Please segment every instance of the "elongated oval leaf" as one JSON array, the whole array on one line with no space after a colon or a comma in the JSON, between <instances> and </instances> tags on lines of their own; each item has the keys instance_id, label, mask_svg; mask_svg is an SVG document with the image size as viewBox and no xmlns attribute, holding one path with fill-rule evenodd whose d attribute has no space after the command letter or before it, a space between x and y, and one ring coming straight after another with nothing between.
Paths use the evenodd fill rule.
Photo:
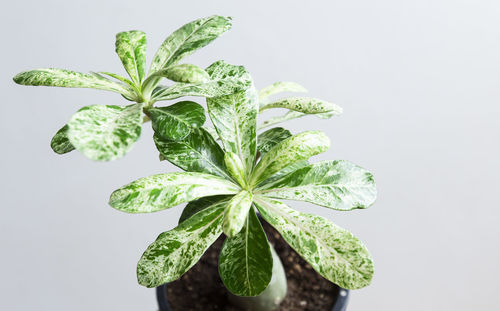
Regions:
<instances>
[{"instance_id":1,"label":"elongated oval leaf","mask_svg":"<svg viewBox=\"0 0 500 311\"><path fill-rule=\"evenodd\" d=\"M292 134L287 130L283 128L277 127L279 128L273 128L266 131L258 135L257 142L257 148L261 155L266 153L273 147L282 141L292 136Z\"/></svg>"},{"instance_id":2,"label":"elongated oval leaf","mask_svg":"<svg viewBox=\"0 0 500 311\"><path fill-rule=\"evenodd\" d=\"M260 183L260 187L264 188L267 185L273 183L278 180L279 180L285 176L301 168L308 166L309 164L308 160L304 160L290 164L268 178L264 181Z\"/></svg>"},{"instance_id":3,"label":"elongated oval leaf","mask_svg":"<svg viewBox=\"0 0 500 311\"><path fill-rule=\"evenodd\" d=\"M277 198L305 201L339 210L350 210L358 208L366 208L373 204L376 198L377 193L374 180L373 175L364 169L354 164L347 161L324 161L297 170L287 175L273 183L264 186L259 192L262 195Z\"/></svg>"},{"instance_id":4,"label":"elongated oval leaf","mask_svg":"<svg viewBox=\"0 0 500 311\"><path fill-rule=\"evenodd\" d=\"M138 283L149 288L159 286L165 283L173 281L180 277L194 265L208 248L219 237L222 232L222 220L224 204L212 206L197 213L182 223L174 229L160 234L156 241L151 244L144 253L138 263L137 270Z\"/></svg>"},{"instance_id":5,"label":"elongated oval leaf","mask_svg":"<svg viewBox=\"0 0 500 311\"><path fill-rule=\"evenodd\" d=\"M177 173L160 174L142 178L122 187L111 194L109 204L114 208L129 213L144 213L160 211L182 203L188 202L205 196L209 196L225 194L235 194L239 192L239 188L231 182L216 176L208 174L191 172L181 172Z\"/></svg>"},{"instance_id":6,"label":"elongated oval leaf","mask_svg":"<svg viewBox=\"0 0 500 311\"><path fill-rule=\"evenodd\" d=\"M271 280L273 267L273 260L270 247L265 233L259 220L253 208L251 208L247 215L243 229L234 237L226 239L222 248L219 260L219 273L226 288L234 294L240 296L257 296L265 290Z\"/></svg>"},{"instance_id":7,"label":"elongated oval leaf","mask_svg":"<svg viewBox=\"0 0 500 311\"><path fill-rule=\"evenodd\" d=\"M323 133L319 131L306 131L290 137L276 145L264 155L255 168L252 177L252 181L251 185L256 185L268 178L289 165L302 160L306 160L311 157L327 150L330 146L330 142L327 136Z\"/></svg>"},{"instance_id":8,"label":"elongated oval leaf","mask_svg":"<svg viewBox=\"0 0 500 311\"><path fill-rule=\"evenodd\" d=\"M319 99L314 98L302 97L291 97L283 99L268 103L260 107L260 112L272 108L284 108L303 113L307 114L330 113L333 115L342 115L342 108L332 103L327 102Z\"/></svg>"},{"instance_id":9,"label":"elongated oval leaf","mask_svg":"<svg viewBox=\"0 0 500 311\"><path fill-rule=\"evenodd\" d=\"M348 289L356 289L364 287L370 284L374 272L374 268L371 256L362 242L348 231L337 226L321 216L302 213L292 209L281 202L271 199L258 197L255 201L260 213L264 219L274 227L290 245L297 252L322 276L341 287Z\"/></svg>"},{"instance_id":10,"label":"elongated oval leaf","mask_svg":"<svg viewBox=\"0 0 500 311\"><path fill-rule=\"evenodd\" d=\"M184 101L165 107L151 107L146 110L147 115L150 117L155 134L163 138L168 139L177 140L185 138L190 133L193 128L201 127L205 123L206 117L204 108L200 105L191 101Z\"/></svg>"},{"instance_id":11,"label":"elongated oval leaf","mask_svg":"<svg viewBox=\"0 0 500 311\"><path fill-rule=\"evenodd\" d=\"M152 75L153 78L160 77L164 77L168 79L176 82L189 83L205 83L210 81L210 77L207 72L203 69L195 65L189 64L180 64L161 70Z\"/></svg>"},{"instance_id":12,"label":"elongated oval leaf","mask_svg":"<svg viewBox=\"0 0 500 311\"><path fill-rule=\"evenodd\" d=\"M263 122L258 126L258 130L283 122L294 119L299 118L306 116L308 116L309 115L304 113L296 111L290 110L288 112L283 115L273 117ZM335 113L330 112L327 112L323 113L318 113L313 115L316 116L322 119L326 119L330 118L335 115L338 115Z\"/></svg>"},{"instance_id":13,"label":"elongated oval leaf","mask_svg":"<svg viewBox=\"0 0 500 311\"><path fill-rule=\"evenodd\" d=\"M219 205L224 202L226 205L233 196L231 195L218 195L214 196L203 197L198 199L190 202L185 206L179 219L179 224L199 212L208 208L215 207L213 206Z\"/></svg>"},{"instance_id":14,"label":"elongated oval leaf","mask_svg":"<svg viewBox=\"0 0 500 311\"><path fill-rule=\"evenodd\" d=\"M267 100L267 98L275 94L285 92L307 92L307 89L300 85L300 84L293 82L284 81L280 82L276 82L271 85L264 88L259 91L259 99L261 102Z\"/></svg>"},{"instance_id":15,"label":"elongated oval leaf","mask_svg":"<svg viewBox=\"0 0 500 311\"><path fill-rule=\"evenodd\" d=\"M177 64L182 58L191 54L195 51L207 45L223 33L231 28L231 18L220 16L211 16L206 18L202 18L191 22L183 26L167 37L155 55L150 68L150 75L159 70Z\"/></svg>"},{"instance_id":16,"label":"elongated oval leaf","mask_svg":"<svg viewBox=\"0 0 500 311\"><path fill-rule=\"evenodd\" d=\"M228 179L231 179L224 167L224 152L211 135L201 128L197 129L193 129L191 133L184 139L176 141L163 139L155 135L154 139L156 146L163 158L175 165L186 171L208 173Z\"/></svg>"},{"instance_id":17,"label":"elongated oval leaf","mask_svg":"<svg viewBox=\"0 0 500 311\"><path fill-rule=\"evenodd\" d=\"M72 145L79 151L92 160L101 161L110 161L121 157L127 153L140 136L142 125L142 111L141 104L134 104L126 107L114 106L104 106L96 105L84 107L74 114L68 123L68 137Z\"/></svg>"},{"instance_id":18,"label":"elongated oval leaf","mask_svg":"<svg viewBox=\"0 0 500 311\"><path fill-rule=\"evenodd\" d=\"M55 134L51 141L51 147L54 152L60 154L64 154L70 152L75 149L74 147L69 140L67 133L69 128L68 125L65 125Z\"/></svg>"},{"instance_id":19,"label":"elongated oval leaf","mask_svg":"<svg viewBox=\"0 0 500 311\"><path fill-rule=\"evenodd\" d=\"M231 176L240 186L245 187L247 186L247 184L244 165L241 161L239 157L234 153L229 151L225 153L224 157L224 161L226 165L226 167Z\"/></svg>"},{"instance_id":20,"label":"elongated oval leaf","mask_svg":"<svg viewBox=\"0 0 500 311\"><path fill-rule=\"evenodd\" d=\"M146 37L145 32L134 30L132 31L121 32L116 35L116 52L120 58L124 67L133 81L140 86L146 72Z\"/></svg>"},{"instance_id":21,"label":"elongated oval leaf","mask_svg":"<svg viewBox=\"0 0 500 311\"><path fill-rule=\"evenodd\" d=\"M252 193L243 189L241 192L236 195L231 199L227 205L224 215L223 228L224 233L229 237L233 237L240 232L244 225L250 208L252 204Z\"/></svg>"}]
</instances>

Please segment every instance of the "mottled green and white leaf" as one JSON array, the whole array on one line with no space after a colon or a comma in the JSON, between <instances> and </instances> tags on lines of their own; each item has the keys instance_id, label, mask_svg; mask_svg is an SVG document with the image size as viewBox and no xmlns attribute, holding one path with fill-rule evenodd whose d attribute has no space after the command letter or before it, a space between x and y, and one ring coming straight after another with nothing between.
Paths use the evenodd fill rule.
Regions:
<instances>
[{"instance_id":1,"label":"mottled green and white leaf","mask_svg":"<svg viewBox=\"0 0 500 311\"><path fill-rule=\"evenodd\" d=\"M281 82L276 82L264 88L259 91L259 99L261 102L265 102L268 98L269 97L276 94L284 92L307 92L307 89L302 86L299 84L294 82L284 81L279 81Z\"/></svg>"},{"instance_id":2,"label":"mottled green and white leaf","mask_svg":"<svg viewBox=\"0 0 500 311\"><path fill-rule=\"evenodd\" d=\"M70 152L75 149L74 147L69 140L68 135L67 133L69 128L68 125L64 125L61 129L59 129L52 139L50 145L53 151L58 154L64 154Z\"/></svg>"},{"instance_id":3,"label":"mottled green and white leaf","mask_svg":"<svg viewBox=\"0 0 500 311\"><path fill-rule=\"evenodd\" d=\"M279 127L277 128L273 128L266 131L258 135L257 142L257 148L261 155L261 156L269 151L273 147L282 141L292 136L291 132L283 128Z\"/></svg>"},{"instance_id":4,"label":"mottled green and white leaf","mask_svg":"<svg viewBox=\"0 0 500 311\"><path fill-rule=\"evenodd\" d=\"M227 204L232 197L232 195L218 195L214 196L203 197L198 199L190 202L185 206L179 219L179 224L197 213L208 208L213 207L222 203Z\"/></svg>"},{"instance_id":5,"label":"mottled green and white leaf","mask_svg":"<svg viewBox=\"0 0 500 311\"><path fill-rule=\"evenodd\" d=\"M304 97L290 97L268 103L260 106L260 112L272 108L283 108L308 114L330 113L333 115L342 115L342 108L332 103L318 99L314 98Z\"/></svg>"},{"instance_id":6,"label":"mottled green and white leaf","mask_svg":"<svg viewBox=\"0 0 500 311\"><path fill-rule=\"evenodd\" d=\"M302 113L297 111L289 110L288 112L283 115L272 117L258 125L258 130L259 130L287 121L306 116L308 116L308 114ZM318 113L313 115L316 116L322 119L326 119L330 118L336 114L332 112L327 112L323 113Z\"/></svg>"},{"instance_id":7,"label":"mottled green and white leaf","mask_svg":"<svg viewBox=\"0 0 500 311\"><path fill-rule=\"evenodd\" d=\"M191 64L182 64L178 65L172 66L171 67L157 71L155 74L151 75L148 79L154 79L160 77L164 77L168 79L176 82L189 83L205 83L210 81L210 77L207 72L203 69L195 65Z\"/></svg>"},{"instance_id":8,"label":"mottled green and white leaf","mask_svg":"<svg viewBox=\"0 0 500 311\"><path fill-rule=\"evenodd\" d=\"M166 107L151 107L146 109L146 112L152 122L152 126L155 132L155 134L165 139L179 140L184 138L195 128L201 127L205 123L206 117L204 108L200 105L191 101L182 101Z\"/></svg>"},{"instance_id":9,"label":"mottled green and white leaf","mask_svg":"<svg viewBox=\"0 0 500 311\"><path fill-rule=\"evenodd\" d=\"M116 35L115 49L125 69L136 85L140 86L143 79L144 79L146 72L146 37L145 32L135 30L131 31L121 32Z\"/></svg>"},{"instance_id":10,"label":"mottled green and white leaf","mask_svg":"<svg viewBox=\"0 0 500 311\"><path fill-rule=\"evenodd\" d=\"M253 197L251 192L244 190L242 190L230 200L225 209L223 225L223 230L226 236L230 237L234 236L240 232L244 225L250 208L252 204L252 199Z\"/></svg>"},{"instance_id":11,"label":"mottled green and white leaf","mask_svg":"<svg viewBox=\"0 0 500 311\"><path fill-rule=\"evenodd\" d=\"M303 160L291 164L285 167L262 182L260 183L260 187L264 188L263 187L268 184L273 183L278 180L291 173L299 169L309 165L309 161L307 160Z\"/></svg>"},{"instance_id":12,"label":"mottled green and white leaf","mask_svg":"<svg viewBox=\"0 0 500 311\"><path fill-rule=\"evenodd\" d=\"M233 179L241 186L245 188L247 184L245 169L244 165L241 161L239 157L234 153L229 151L230 152L226 152L224 156L224 160L227 170Z\"/></svg>"}]
</instances>

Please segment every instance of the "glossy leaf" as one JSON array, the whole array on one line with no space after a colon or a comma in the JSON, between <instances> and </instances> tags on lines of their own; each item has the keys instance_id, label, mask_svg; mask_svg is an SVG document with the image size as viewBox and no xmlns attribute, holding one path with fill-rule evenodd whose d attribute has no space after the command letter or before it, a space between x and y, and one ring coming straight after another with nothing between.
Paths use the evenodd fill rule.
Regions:
<instances>
[{"instance_id":1,"label":"glossy leaf","mask_svg":"<svg viewBox=\"0 0 500 311\"><path fill-rule=\"evenodd\" d=\"M146 73L146 37L145 32L134 30L132 31L121 32L116 35L116 44L115 42L116 51L124 67L133 81L139 86L144 78Z\"/></svg>"},{"instance_id":2,"label":"glossy leaf","mask_svg":"<svg viewBox=\"0 0 500 311\"><path fill-rule=\"evenodd\" d=\"M271 280L273 267L273 260L270 247L265 233L259 220L253 208L252 207L247 215L243 229L238 234L231 238L226 239L222 248L219 259L219 273L226 288L234 294L240 296L256 296L263 292L267 287Z\"/></svg>"},{"instance_id":3,"label":"glossy leaf","mask_svg":"<svg viewBox=\"0 0 500 311\"><path fill-rule=\"evenodd\" d=\"M154 78L159 77L164 77L168 79L176 82L189 83L205 83L210 81L210 77L207 72L203 69L195 65L189 64L180 64L161 70L157 72L150 77Z\"/></svg>"},{"instance_id":4,"label":"glossy leaf","mask_svg":"<svg viewBox=\"0 0 500 311\"><path fill-rule=\"evenodd\" d=\"M224 233L229 237L232 237L239 233L243 227L248 214L248 212L252 204L252 193L246 190L242 190L230 200L226 207L224 215L223 228Z\"/></svg>"},{"instance_id":5,"label":"glossy leaf","mask_svg":"<svg viewBox=\"0 0 500 311\"><path fill-rule=\"evenodd\" d=\"M309 164L308 160L304 160L296 162L295 162L285 167L264 181L260 183L260 187L263 188L267 185L273 183L278 180L279 180L285 176L301 168L308 166Z\"/></svg>"},{"instance_id":6,"label":"glossy leaf","mask_svg":"<svg viewBox=\"0 0 500 311\"><path fill-rule=\"evenodd\" d=\"M306 131L290 137L276 145L264 155L255 168L252 177L251 185L255 186L289 165L299 161L306 160L311 157L327 150L330 146L330 142L327 136L323 133L319 131Z\"/></svg>"},{"instance_id":7,"label":"glossy leaf","mask_svg":"<svg viewBox=\"0 0 500 311\"><path fill-rule=\"evenodd\" d=\"M71 143L76 149L92 160L101 161L110 161L122 157L130 150L141 134L142 122L142 111L141 104L134 104L126 107L96 105L84 107L74 114L68 123L68 136Z\"/></svg>"},{"instance_id":8,"label":"glossy leaf","mask_svg":"<svg viewBox=\"0 0 500 311\"><path fill-rule=\"evenodd\" d=\"M272 108L283 108L307 114L330 113L333 115L342 115L342 108L332 103L327 102L319 99L314 98L302 97L290 97L271 102L261 106L260 108L260 112Z\"/></svg>"},{"instance_id":9,"label":"glossy leaf","mask_svg":"<svg viewBox=\"0 0 500 311\"><path fill-rule=\"evenodd\" d=\"M187 171L208 173L229 179L231 179L224 167L224 152L211 135L201 128L193 130L185 139L176 141L163 139L155 135L154 138L155 143L163 158L182 169Z\"/></svg>"},{"instance_id":10,"label":"glossy leaf","mask_svg":"<svg viewBox=\"0 0 500 311\"><path fill-rule=\"evenodd\" d=\"M258 130L272 126L277 124L283 122L306 116L308 116L308 114L302 113L297 111L289 110L288 112L283 115L273 117L263 122L258 126ZM323 113L318 113L313 115L316 116L322 119L327 119L337 114L330 112L327 112Z\"/></svg>"},{"instance_id":11,"label":"glossy leaf","mask_svg":"<svg viewBox=\"0 0 500 311\"><path fill-rule=\"evenodd\" d=\"M241 161L239 157L234 153L229 151L225 153L224 157L224 161L227 169L231 176L240 186L245 187L247 186L247 184L244 165Z\"/></svg>"},{"instance_id":12,"label":"glossy leaf","mask_svg":"<svg viewBox=\"0 0 500 311\"><path fill-rule=\"evenodd\" d=\"M257 142L257 148L261 155L261 156L269 151L273 147L282 141L292 136L292 134L288 130L279 127L277 128L270 129L258 135Z\"/></svg>"},{"instance_id":13,"label":"glossy leaf","mask_svg":"<svg viewBox=\"0 0 500 311\"><path fill-rule=\"evenodd\" d=\"M190 202L185 206L179 219L179 224L197 213L208 208L210 208L220 204L224 202L226 204L234 196L230 195L218 195L214 196L203 197L198 199Z\"/></svg>"},{"instance_id":14,"label":"glossy leaf","mask_svg":"<svg viewBox=\"0 0 500 311\"><path fill-rule=\"evenodd\" d=\"M201 127L205 123L206 117L204 108L200 105L191 101L184 101L165 107L153 107L147 108L146 113L150 117L155 134L163 138L168 139L179 140L184 138L190 133L193 128Z\"/></svg>"},{"instance_id":15,"label":"glossy leaf","mask_svg":"<svg viewBox=\"0 0 500 311\"><path fill-rule=\"evenodd\" d=\"M293 82L284 81L282 82L276 82L264 88L259 91L259 99L262 103L262 101L266 101L270 96L280 93L285 92L307 92L307 89L300 85L300 84Z\"/></svg>"},{"instance_id":16,"label":"glossy leaf","mask_svg":"<svg viewBox=\"0 0 500 311\"><path fill-rule=\"evenodd\" d=\"M293 249L299 253L318 273L330 281L346 289L356 289L364 287L370 284L374 271L371 255L361 241L346 230L337 226L323 217L299 212L292 209L281 202L271 199L260 197L256 199L256 204L262 217L276 229Z\"/></svg>"},{"instance_id":17,"label":"glossy leaf","mask_svg":"<svg viewBox=\"0 0 500 311\"><path fill-rule=\"evenodd\" d=\"M75 149L74 147L69 140L68 136L68 129L69 129L68 125L65 125L55 134L51 141L51 147L54 152L58 154L64 154L70 152Z\"/></svg>"},{"instance_id":18,"label":"glossy leaf","mask_svg":"<svg viewBox=\"0 0 500 311\"><path fill-rule=\"evenodd\" d=\"M179 278L197 262L211 244L213 244L222 232L222 222L224 203L219 205L212 206L197 213L180 224L174 229L160 234L156 240L146 250L139 261L137 268L137 275L139 284L150 288L159 286L165 283L173 281Z\"/></svg>"},{"instance_id":19,"label":"glossy leaf","mask_svg":"<svg viewBox=\"0 0 500 311\"><path fill-rule=\"evenodd\" d=\"M225 194L235 194L239 192L238 186L222 178L209 174L190 172L180 172L176 173L160 174L142 178L120 188L112 193L109 203L113 208L129 213L144 213L160 211L177 205L183 203L192 201L201 197Z\"/></svg>"}]
</instances>

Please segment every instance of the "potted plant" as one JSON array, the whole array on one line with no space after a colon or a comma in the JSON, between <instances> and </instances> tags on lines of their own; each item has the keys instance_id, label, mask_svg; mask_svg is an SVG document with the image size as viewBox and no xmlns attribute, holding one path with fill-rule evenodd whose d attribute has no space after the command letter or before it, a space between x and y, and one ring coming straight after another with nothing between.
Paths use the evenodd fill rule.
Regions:
<instances>
[{"instance_id":1,"label":"potted plant","mask_svg":"<svg viewBox=\"0 0 500 311\"><path fill-rule=\"evenodd\" d=\"M184 171L139 178L111 193L109 204L114 208L127 213L158 212L187 202L177 227L161 234L145 251L138 263L137 272L139 284L149 287L158 287L161 308L167 309L165 284L177 280L190 270L216 241L221 252L218 258L218 274L227 291L228 302L241 310L275 310L286 296L287 283L282 262L289 258L280 258L274 248L284 249L284 241L290 245L284 254L289 257L296 256L302 266L345 289L355 289L368 286L373 276L373 263L365 246L349 232L322 217L294 210L281 200L299 200L342 211L369 207L375 201L376 191L373 176L366 170L347 161L324 161L310 164L308 158L328 150L330 143L328 137L320 131L308 131L294 134L280 126L261 131L281 122L311 114L324 118L341 114L342 108L317 98L293 97L271 100L270 96L283 92L305 92L304 88L293 82L279 82L258 91L245 68L218 61L204 69L192 64L179 64L181 59L208 44L231 27L230 17L210 16L184 25L165 40L154 57L147 73L145 60L146 38L142 31L121 32L116 37L116 50L130 78L107 72L83 73L59 69L39 69L22 72L14 77L16 84L92 88L116 92L133 103L125 106L94 105L81 108L54 136L50 144L55 153L64 154L75 149L94 161L110 161L125 155L140 136L142 123L151 122L160 159L169 161ZM181 101L164 107L159 103L185 96L206 96L207 113L204 107L192 101ZM288 113L257 124L258 114L273 108L287 109ZM344 301L346 291L336 291L340 296L331 303ZM168 86L159 85L165 77L175 83ZM212 125L206 125L207 115ZM337 303L337 308L346 307Z\"/></svg>"}]
</instances>

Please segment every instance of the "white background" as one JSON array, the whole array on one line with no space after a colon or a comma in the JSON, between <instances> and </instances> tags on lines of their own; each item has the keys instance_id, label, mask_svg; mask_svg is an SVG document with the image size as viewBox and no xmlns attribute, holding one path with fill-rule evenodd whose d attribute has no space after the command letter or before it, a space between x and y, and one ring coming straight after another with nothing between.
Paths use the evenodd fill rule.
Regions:
<instances>
[{"instance_id":1,"label":"white background","mask_svg":"<svg viewBox=\"0 0 500 311\"><path fill-rule=\"evenodd\" d=\"M0 310L156 310L154 292L136 284L135 265L143 250L159 233L174 227L182 207L150 215L127 215L106 206L111 190L140 177L177 169L159 161L146 124L141 140L126 157L112 163L95 163L74 152L64 156L55 155L48 146L52 136L81 105L126 103L117 94L91 90L21 87L11 81L18 71L41 67L56 67L84 71L109 71L125 74L114 51L114 35L121 30L140 29L147 32L149 60L165 37L187 21L214 14L234 16L234 29L185 61L205 66L219 59L248 67L259 88L280 80L296 81L308 88L312 96L335 102L344 108L344 116L323 121L310 116L287 124L293 132L319 128L331 136L332 148L317 159L348 159L374 172L380 197L371 209L342 213L302 203L293 203L297 209L321 214L352 231L367 244L375 259L376 273L372 286L352 293L349 310L496 310L500 304L498 279L500 272L499 136L500 132L500 2L481 0L431 0L409 1L394 0L306 1L28 1L3 2L0 14L1 36L0 189L1 206L0 227Z\"/></svg>"}]
</instances>

